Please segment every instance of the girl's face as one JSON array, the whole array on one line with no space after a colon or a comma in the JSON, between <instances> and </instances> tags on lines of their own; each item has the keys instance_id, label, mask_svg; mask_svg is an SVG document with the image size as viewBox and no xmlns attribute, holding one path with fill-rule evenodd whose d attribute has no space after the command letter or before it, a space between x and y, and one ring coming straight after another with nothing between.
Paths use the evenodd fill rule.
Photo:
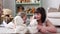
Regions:
<instances>
[{"instance_id":1,"label":"girl's face","mask_svg":"<svg viewBox=\"0 0 60 34\"><path fill-rule=\"evenodd\" d=\"M37 20L41 20L41 14L39 13L35 13L35 17Z\"/></svg>"},{"instance_id":2,"label":"girl's face","mask_svg":"<svg viewBox=\"0 0 60 34\"><path fill-rule=\"evenodd\" d=\"M24 16L23 18L24 22L26 22L27 16Z\"/></svg>"}]
</instances>

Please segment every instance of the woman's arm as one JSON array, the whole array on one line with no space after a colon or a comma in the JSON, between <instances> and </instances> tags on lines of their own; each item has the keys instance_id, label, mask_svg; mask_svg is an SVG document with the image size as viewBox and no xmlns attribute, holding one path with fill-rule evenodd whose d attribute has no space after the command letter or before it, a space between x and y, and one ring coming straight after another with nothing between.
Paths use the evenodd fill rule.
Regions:
<instances>
[{"instance_id":1,"label":"woman's arm","mask_svg":"<svg viewBox=\"0 0 60 34\"><path fill-rule=\"evenodd\" d=\"M48 19L46 22L46 26L53 26L54 28L54 26Z\"/></svg>"},{"instance_id":2,"label":"woman's arm","mask_svg":"<svg viewBox=\"0 0 60 34\"><path fill-rule=\"evenodd\" d=\"M55 26L48 20L46 22L47 29L48 31L53 33L57 32L57 30Z\"/></svg>"}]
</instances>

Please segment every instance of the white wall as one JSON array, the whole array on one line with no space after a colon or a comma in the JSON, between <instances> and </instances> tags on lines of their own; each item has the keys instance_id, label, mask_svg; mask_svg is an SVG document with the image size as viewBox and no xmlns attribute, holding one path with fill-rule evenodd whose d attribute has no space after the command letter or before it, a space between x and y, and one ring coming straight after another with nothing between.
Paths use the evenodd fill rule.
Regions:
<instances>
[{"instance_id":1,"label":"white wall","mask_svg":"<svg viewBox=\"0 0 60 34\"><path fill-rule=\"evenodd\" d=\"M51 7L58 8L60 3L60 0L42 0L42 4L45 9L48 9L46 8Z\"/></svg>"},{"instance_id":2,"label":"white wall","mask_svg":"<svg viewBox=\"0 0 60 34\"><path fill-rule=\"evenodd\" d=\"M13 12L13 14L11 15L15 16L15 0L3 0L3 8L11 9Z\"/></svg>"},{"instance_id":3,"label":"white wall","mask_svg":"<svg viewBox=\"0 0 60 34\"><path fill-rule=\"evenodd\" d=\"M13 14L11 15L15 16L16 14L16 9L15 11L16 7L15 0L3 0L3 8L7 8L12 10L13 12ZM32 7L36 7L36 8L40 5L24 5L24 8L28 8L26 7L31 6L30 9Z\"/></svg>"},{"instance_id":4,"label":"white wall","mask_svg":"<svg viewBox=\"0 0 60 34\"><path fill-rule=\"evenodd\" d=\"M46 10L49 6L50 7L58 8L60 3L60 0L40 0L42 1L42 5ZM3 0L3 8L8 8L13 10L13 15L15 15L15 0Z\"/></svg>"}]
</instances>

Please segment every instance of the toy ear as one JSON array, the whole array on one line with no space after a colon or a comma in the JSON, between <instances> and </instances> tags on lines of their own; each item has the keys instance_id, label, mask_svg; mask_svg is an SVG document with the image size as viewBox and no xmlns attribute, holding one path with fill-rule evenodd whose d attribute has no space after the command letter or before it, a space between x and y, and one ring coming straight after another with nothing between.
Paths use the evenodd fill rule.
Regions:
<instances>
[{"instance_id":1,"label":"toy ear","mask_svg":"<svg viewBox=\"0 0 60 34\"><path fill-rule=\"evenodd\" d=\"M10 16L9 14L10 18L14 18L11 14Z\"/></svg>"},{"instance_id":2,"label":"toy ear","mask_svg":"<svg viewBox=\"0 0 60 34\"><path fill-rule=\"evenodd\" d=\"M1 16L2 18L6 16L4 15Z\"/></svg>"},{"instance_id":3,"label":"toy ear","mask_svg":"<svg viewBox=\"0 0 60 34\"><path fill-rule=\"evenodd\" d=\"M3 9L3 14L6 15L12 15L12 10L8 9Z\"/></svg>"}]
</instances>

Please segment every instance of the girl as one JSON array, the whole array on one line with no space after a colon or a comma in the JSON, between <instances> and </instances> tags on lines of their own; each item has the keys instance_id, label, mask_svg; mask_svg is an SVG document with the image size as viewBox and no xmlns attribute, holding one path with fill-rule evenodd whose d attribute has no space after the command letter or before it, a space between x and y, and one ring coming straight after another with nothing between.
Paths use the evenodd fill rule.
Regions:
<instances>
[{"instance_id":1,"label":"girl","mask_svg":"<svg viewBox=\"0 0 60 34\"><path fill-rule=\"evenodd\" d=\"M15 17L13 22L15 26L14 28L16 33L21 33L22 34L26 33L27 30L26 25L26 21L27 17L25 13L23 12L21 12L20 15L18 15Z\"/></svg>"}]
</instances>

